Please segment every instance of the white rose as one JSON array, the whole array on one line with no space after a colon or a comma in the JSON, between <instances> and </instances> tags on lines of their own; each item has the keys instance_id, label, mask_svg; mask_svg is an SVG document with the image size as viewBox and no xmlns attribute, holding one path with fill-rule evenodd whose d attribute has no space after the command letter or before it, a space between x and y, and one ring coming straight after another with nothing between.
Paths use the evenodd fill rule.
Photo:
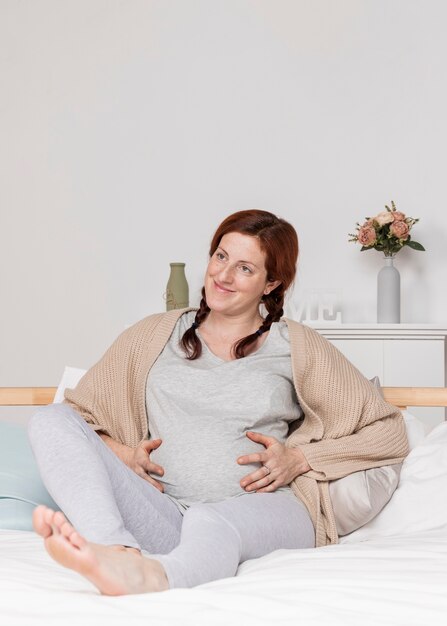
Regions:
<instances>
[{"instance_id":1,"label":"white rose","mask_svg":"<svg viewBox=\"0 0 447 626\"><path fill-rule=\"evenodd\" d=\"M379 226L382 226L389 223L393 222L394 218L392 212L387 211L383 211L373 218L375 222L379 224Z\"/></svg>"}]
</instances>

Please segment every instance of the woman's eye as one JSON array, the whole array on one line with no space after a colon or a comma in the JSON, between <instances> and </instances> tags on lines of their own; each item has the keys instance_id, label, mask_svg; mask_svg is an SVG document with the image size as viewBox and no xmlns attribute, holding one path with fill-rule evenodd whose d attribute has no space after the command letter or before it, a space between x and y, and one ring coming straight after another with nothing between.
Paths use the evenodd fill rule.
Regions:
<instances>
[{"instance_id":1,"label":"woman's eye","mask_svg":"<svg viewBox=\"0 0 447 626\"><path fill-rule=\"evenodd\" d=\"M216 258L220 260L224 260L225 256L221 252L217 252L216 254Z\"/></svg>"},{"instance_id":2,"label":"woman's eye","mask_svg":"<svg viewBox=\"0 0 447 626\"><path fill-rule=\"evenodd\" d=\"M249 273L251 274L252 272L251 268L248 267L248 266L242 265L244 266L241 266L242 271L245 273Z\"/></svg>"}]
</instances>

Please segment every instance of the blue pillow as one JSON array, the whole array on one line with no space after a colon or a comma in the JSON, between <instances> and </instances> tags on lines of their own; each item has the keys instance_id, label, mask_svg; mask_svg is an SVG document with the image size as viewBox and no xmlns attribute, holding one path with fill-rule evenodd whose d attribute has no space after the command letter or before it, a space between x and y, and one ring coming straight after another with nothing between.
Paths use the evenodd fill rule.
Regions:
<instances>
[{"instance_id":1,"label":"blue pillow","mask_svg":"<svg viewBox=\"0 0 447 626\"><path fill-rule=\"evenodd\" d=\"M26 427L13 423L0 421L0 529L32 530L32 510L39 504L44 504L56 510L60 510L48 493L41 479L27 436Z\"/></svg>"}]
</instances>

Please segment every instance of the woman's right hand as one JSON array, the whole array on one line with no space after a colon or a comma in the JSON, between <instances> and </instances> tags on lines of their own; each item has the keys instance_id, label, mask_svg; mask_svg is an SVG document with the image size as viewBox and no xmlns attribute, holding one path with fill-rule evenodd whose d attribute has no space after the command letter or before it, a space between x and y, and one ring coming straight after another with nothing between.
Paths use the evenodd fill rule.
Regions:
<instances>
[{"instance_id":1,"label":"woman's right hand","mask_svg":"<svg viewBox=\"0 0 447 626\"><path fill-rule=\"evenodd\" d=\"M151 440L143 440L136 448L132 448L115 440L105 433L99 432L98 434L107 446L130 468L138 475L148 481L160 491L164 492L163 485L147 474L149 473L159 474L161 477L164 473L164 469L160 466L150 461L150 453L161 445L161 439Z\"/></svg>"},{"instance_id":2,"label":"woman's right hand","mask_svg":"<svg viewBox=\"0 0 447 626\"><path fill-rule=\"evenodd\" d=\"M136 448L132 449L132 454L129 455L127 463L130 468L138 475L146 480L158 489L160 492L164 491L163 485L148 474L157 474L163 477L164 469L159 465L150 461L150 453L161 445L161 439L157 439L155 440L143 440Z\"/></svg>"}]
</instances>

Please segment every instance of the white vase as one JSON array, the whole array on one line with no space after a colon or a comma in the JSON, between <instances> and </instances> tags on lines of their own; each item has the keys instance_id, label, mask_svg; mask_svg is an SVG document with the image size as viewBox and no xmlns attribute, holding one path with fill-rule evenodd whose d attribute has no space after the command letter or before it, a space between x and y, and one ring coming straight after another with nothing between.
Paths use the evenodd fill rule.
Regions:
<instances>
[{"instance_id":1,"label":"white vase","mask_svg":"<svg viewBox=\"0 0 447 626\"><path fill-rule=\"evenodd\" d=\"M377 323L400 323L400 275L398 270L394 266L394 255L390 256L385 256L385 266L379 271L377 281Z\"/></svg>"}]
</instances>

